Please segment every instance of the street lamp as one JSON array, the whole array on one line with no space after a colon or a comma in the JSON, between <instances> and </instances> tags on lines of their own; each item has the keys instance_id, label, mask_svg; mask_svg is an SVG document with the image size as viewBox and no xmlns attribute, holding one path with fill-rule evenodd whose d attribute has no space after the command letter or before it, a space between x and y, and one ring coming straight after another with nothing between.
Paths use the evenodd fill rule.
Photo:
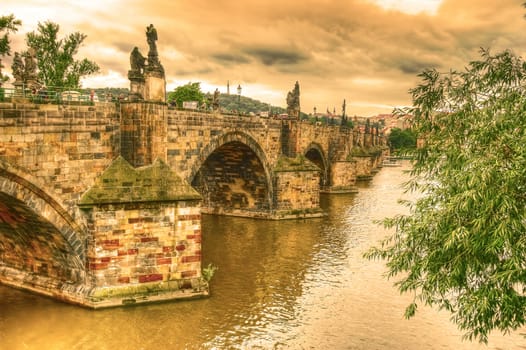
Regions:
<instances>
[{"instance_id":1,"label":"street lamp","mask_svg":"<svg viewBox=\"0 0 526 350\"><path fill-rule=\"evenodd\" d=\"M240 85L239 84L237 88L238 98L238 114L240 114L240 98L242 89Z\"/></svg>"}]
</instances>

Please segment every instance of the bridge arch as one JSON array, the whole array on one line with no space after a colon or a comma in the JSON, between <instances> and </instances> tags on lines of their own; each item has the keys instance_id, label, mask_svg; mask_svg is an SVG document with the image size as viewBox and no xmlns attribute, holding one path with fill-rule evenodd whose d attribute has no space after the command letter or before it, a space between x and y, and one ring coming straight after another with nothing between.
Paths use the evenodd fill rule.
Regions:
<instances>
[{"instance_id":1,"label":"bridge arch","mask_svg":"<svg viewBox=\"0 0 526 350\"><path fill-rule=\"evenodd\" d=\"M305 157L315 164L320 168L320 189L326 189L330 184L330 179L329 174L330 168L329 163L321 145L315 142L311 142L304 152Z\"/></svg>"},{"instance_id":2,"label":"bridge arch","mask_svg":"<svg viewBox=\"0 0 526 350\"><path fill-rule=\"evenodd\" d=\"M55 200L43 190L30 181L31 177L4 163L0 163L0 268L11 268L17 271L45 278L54 282L84 283L86 275L85 271L86 241L82 234L84 232L69 213Z\"/></svg>"},{"instance_id":3,"label":"bridge arch","mask_svg":"<svg viewBox=\"0 0 526 350\"><path fill-rule=\"evenodd\" d=\"M237 215L244 215L248 213L269 212L273 209L273 185L269 162L262 148L253 137L243 131L232 131L221 135L204 147L199 156L198 161L192 168L189 179L191 185L203 195L203 212L219 213Z\"/></svg>"}]
</instances>

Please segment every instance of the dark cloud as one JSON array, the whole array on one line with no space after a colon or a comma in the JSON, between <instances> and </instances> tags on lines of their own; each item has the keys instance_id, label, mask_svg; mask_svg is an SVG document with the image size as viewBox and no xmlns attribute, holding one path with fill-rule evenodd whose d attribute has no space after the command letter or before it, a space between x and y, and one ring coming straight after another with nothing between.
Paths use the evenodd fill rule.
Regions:
<instances>
[{"instance_id":1,"label":"dark cloud","mask_svg":"<svg viewBox=\"0 0 526 350\"><path fill-rule=\"evenodd\" d=\"M231 53L215 53L210 56L213 60L217 61L222 64L240 64L251 63L250 59L243 55Z\"/></svg>"},{"instance_id":2,"label":"dark cloud","mask_svg":"<svg viewBox=\"0 0 526 350\"><path fill-rule=\"evenodd\" d=\"M438 62L434 62L425 60L422 60L417 57L412 57L410 58L406 58L393 62L394 66L398 68L402 73L407 74L417 74L421 72L426 69L435 68L437 69L440 68L440 64Z\"/></svg>"},{"instance_id":3,"label":"dark cloud","mask_svg":"<svg viewBox=\"0 0 526 350\"><path fill-rule=\"evenodd\" d=\"M371 109L353 110L353 106L406 105L411 101L406 91L418 83L417 74L426 68L434 67L442 70L461 69L470 61L479 58L479 47L489 47L493 52L511 47L521 56L526 57L526 22L523 17L524 11L519 0L443 0L436 14L424 14L382 9L376 0L235 0L224 0L212 7L209 0L152 1L132 0L92 0L88 3L70 0L57 3L31 0L2 0L3 12L12 13L23 20L24 28L12 38L13 51L25 50L23 33L34 28L31 23L48 20L61 24L61 34L78 31L88 35L79 56L96 61L104 72L113 71L123 75L120 81L126 84L130 50L136 45L145 57L148 49L145 34L145 27L152 22L157 29L160 59L170 82L188 79L209 84L240 83L247 94L273 96L273 103L283 105L288 92L298 79L302 93L302 110L312 110L312 106L340 106L343 98L347 98L350 113L373 113ZM418 6L427 2L398 0L397 4L408 3ZM8 68L9 56L3 64Z\"/></svg>"},{"instance_id":4,"label":"dark cloud","mask_svg":"<svg viewBox=\"0 0 526 350\"><path fill-rule=\"evenodd\" d=\"M203 67L199 68L199 67L195 69L185 69L181 68L174 71L175 75L179 77L190 77L210 74L214 72L213 68L207 67Z\"/></svg>"},{"instance_id":5,"label":"dark cloud","mask_svg":"<svg viewBox=\"0 0 526 350\"><path fill-rule=\"evenodd\" d=\"M307 55L297 50L291 50L279 48L263 47L250 47L243 49L243 52L252 57L257 61L262 62L265 66L282 65L297 65L304 62L309 59Z\"/></svg>"}]
</instances>

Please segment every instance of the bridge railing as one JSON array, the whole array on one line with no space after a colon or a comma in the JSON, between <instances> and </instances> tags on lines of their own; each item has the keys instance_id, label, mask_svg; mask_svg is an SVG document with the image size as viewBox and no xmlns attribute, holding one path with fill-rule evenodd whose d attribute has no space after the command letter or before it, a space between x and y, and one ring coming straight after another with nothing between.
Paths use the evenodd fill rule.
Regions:
<instances>
[{"instance_id":1,"label":"bridge railing","mask_svg":"<svg viewBox=\"0 0 526 350\"><path fill-rule=\"evenodd\" d=\"M116 96L110 93L98 94L92 89L76 89L60 87L51 87L31 88L24 85L14 87L0 87L0 102L12 102L18 99L25 99L33 103L68 104L90 105L96 102L115 102L127 100L128 95L122 94Z\"/></svg>"}]
</instances>

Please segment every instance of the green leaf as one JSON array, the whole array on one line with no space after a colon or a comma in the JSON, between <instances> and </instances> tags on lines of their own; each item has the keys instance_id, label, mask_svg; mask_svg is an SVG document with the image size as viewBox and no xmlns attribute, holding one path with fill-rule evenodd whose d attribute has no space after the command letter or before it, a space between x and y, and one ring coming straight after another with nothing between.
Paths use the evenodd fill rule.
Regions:
<instances>
[{"instance_id":1,"label":"green leaf","mask_svg":"<svg viewBox=\"0 0 526 350\"><path fill-rule=\"evenodd\" d=\"M26 38L27 45L35 50L37 62L39 79L46 87L73 88L80 88L80 78L84 76L93 74L99 72L99 67L96 63L84 58L78 61L74 58L87 35L77 32L71 33L64 38L58 39L59 25L50 21L42 23L38 23L37 31L27 33Z\"/></svg>"},{"instance_id":2,"label":"green leaf","mask_svg":"<svg viewBox=\"0 0 526 350\"><path fill-rule=\"evenodd\" d=\"M406 192L416 191L420 194L410 203L403 203L409 208L410 214L385 219L382 224L394 229L394 233L367 252L364 257L386 259L388 277L402 277L394 285L402 292L412 292L428 305L437 306L452 313L452 319L465 334L466 339L486 342L491 331L509 332L525 325L526 313L526 231L526 68L525 62L508 50L493 55L488 49L481 49L481 58L469 63L464 71L440 73L435 70L426 70L420 74L421 83L410 91L414 102L411 110L413 125L412 131L425 142L412 152L414 158L410 181L405 184ZM414 302L405 310L405 317L413 317L417 308Z\"/></svg>"},{"instance_id":3,"label":"green leaf","mask_svg":"<svg viewBox=\"0 0 526 350\"><path fill-rule=\"evenodd\" d=\"M417 304L416 303L412 303L406 307L404 315L406 319L408 319L414 316L416 312L417 308Z\"/></svg>"}]
</instances>

